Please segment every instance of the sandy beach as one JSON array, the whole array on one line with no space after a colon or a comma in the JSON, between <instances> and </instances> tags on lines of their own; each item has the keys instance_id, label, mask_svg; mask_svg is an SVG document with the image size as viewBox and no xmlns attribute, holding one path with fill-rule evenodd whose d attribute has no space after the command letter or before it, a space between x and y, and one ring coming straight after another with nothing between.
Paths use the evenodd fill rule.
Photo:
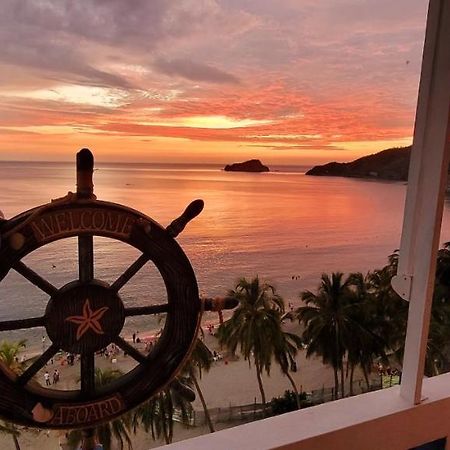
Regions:
<instances>
[{"instance_id":1,"label":"sandy beach","mask_svg":"<svg viewBox=\"0 0 450 450\"><path fill-rule=\"evenodd\" d=\"M255 368L242 358L227 358L225 350L220 348L216 338L208 330L209 323L204 326L204 341L210 349L224 355L223 359L216 361L209 372L203 372L203 376L199 381L209 408L227 408L231 406L247 405L260 402L260 395L256 379ZM307 392L333 386L333 372L331 368L324 366L319 358L312 358L306 359L305 350L300 350L297 359L298 370L292 375L299 389ZM60 382L51 387L58 389L72 389L78 387L79 371L79 362L75 361L73 366L63 363L61 359L56 359L37 374L37 381L44 385L44 373L46 369L51 375L56 367L60 373ZM22 449L59 450L59 432L54 431L37 433L33 431L23 432L19 439ZM274 364L269 376L263 374L263 381L267 399L282 395L284 391L292 388L287 378L283 375L278 367ZM117 361L111 363L112 357L96 356L96 367L105 368L117 368L124 372L131 370L136 364L134 359L121 353L113 358ZM142 450L163 445L161 441L154 442L150 436L140 430L137 435L133 436L134 450ZM184 439L202 434L209 431L204 427L197 427L186 429L177 425L174 435L175 441ZM13 442L10 436L0 434L0 449L14 449ZM145 340L155 336L153 332L141 333L142 342L135 346L144 352ZM299 324L288 322L284 325L288 331L299 332ZM201 411L202 407L198 395L193 404L195 411ZM215 428L219 429L237 425L237 422L217 424ZM27 348L27 353L37 350L32 348ZM360 374L356 374L355 379L361 378ZM128 339L132 342L131 335Z\"/></svg>"}]
</instances>

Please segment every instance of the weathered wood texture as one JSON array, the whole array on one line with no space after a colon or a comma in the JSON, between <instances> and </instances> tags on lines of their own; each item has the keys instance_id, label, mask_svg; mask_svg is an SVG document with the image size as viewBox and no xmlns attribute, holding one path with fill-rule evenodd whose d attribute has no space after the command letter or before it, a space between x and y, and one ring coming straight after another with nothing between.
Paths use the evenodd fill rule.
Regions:
<instances>
[{"instance_id":1,"label":"weathered wood texture","mask_svg":"<svg viewBox=\"0 0 450 450\"><path fill-rule=\"evenodd\" d=\"M111 419L151 397L173 379L189 354L196 337L202 312L195 275L188 259L173 237L183 229L187 222L201 211L204 202L197 202L172 224L169 232L150 218L132 209L113 203L97 201L93 195L92 177L88 177L93 165L88 162L86 173L77 172L77 193L26 212L2 223L0 230L0 281L13 269L50 296L44 317L26 318L0 322L0 330L8 330L44 326L53 345L19 378L4 367L0 366L0 416L18 423L45 428L73 428L94 425ZM31 252L50 243L70 237L79 237L79 278L58 289L20 261ZM93 236L102 236L122 241L138 249L142 254L111 286L94 278ZM42 388L32 378L59 349L81 354L81 389L77 391L62 391ZM120 290L148 261L152 261L163 278L167 293L167 304L127 308L120 297ZM119 336L127 316L154 314L163 311L167 312L166 322L160 338L149 355L143 355ZM139 363L137 367L110 385L96 389L94 385L95 352L113 341ZM143 297L151 297L151 292L143 292Z\"/></svg>"}]
</instances>

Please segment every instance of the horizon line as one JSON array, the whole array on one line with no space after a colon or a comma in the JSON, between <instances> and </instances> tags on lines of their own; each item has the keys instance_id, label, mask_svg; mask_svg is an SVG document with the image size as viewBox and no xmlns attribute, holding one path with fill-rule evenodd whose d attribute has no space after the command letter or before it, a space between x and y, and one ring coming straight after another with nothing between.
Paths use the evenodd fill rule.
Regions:
<instances>
[{"instance_id":1,"label":"horizon line","mask_svg":"<svg viewBox=\"0 0 450 450\"><path fill-rule=\"evenodd\" d=\"M155 165L159 164L180 165L216 165L221 166L225 164L230 164L232 163L206 162L158 162L152 161L148 162L140 161L130 161L126 162L120 161L101 161L95 160L95 163L108 164L151 164ZM40 160L18 159L16 160L0 159L0 163L53 163L58 163L73 164L75 160L72 161L68 160ZM311 163L276 163L272 164L268 163L265 165L280 166L311 166Z\"/></svg>"}]
</instances>

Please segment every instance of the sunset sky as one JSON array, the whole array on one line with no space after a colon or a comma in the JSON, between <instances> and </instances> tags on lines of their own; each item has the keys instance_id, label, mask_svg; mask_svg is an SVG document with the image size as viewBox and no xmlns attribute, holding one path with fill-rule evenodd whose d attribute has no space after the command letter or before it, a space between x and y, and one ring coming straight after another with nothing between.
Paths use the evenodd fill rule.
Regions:
<instances>
[{"instance_id":1,"label":"sunset sky","mask_svg":"<svg viewBox=\"0 0 450 450\"><path fill-rule=\"evenodd\" d=\"M51 0L2 0L0 21L0 160L71 160L79 148L89 146L102 161L191 162L231 162L257 157L268 163L289 163L310 164L332 160L348 160L389 147L410 144L412 135L427 7L427 0L88 0L79 1Z\"/></svg>"}]
</instances>

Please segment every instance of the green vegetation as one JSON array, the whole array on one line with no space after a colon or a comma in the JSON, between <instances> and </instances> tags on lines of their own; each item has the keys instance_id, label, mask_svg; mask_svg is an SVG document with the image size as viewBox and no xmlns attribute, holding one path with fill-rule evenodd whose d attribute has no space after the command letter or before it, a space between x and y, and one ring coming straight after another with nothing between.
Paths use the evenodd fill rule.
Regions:
<instances>
[{"instance_id":1,"label":"green vegetation","mask_svg":"<svg viewBox=\"0 0 450 450\"><path fill-rule=\"evenodd\" d=\"M26 347L26 340L22 340L17 342L0 341L0 362L17 374L23 373L23 363L20 362L18 356L21 350ZM13 440L14 446L16 450L20 450L20 447L18 439L21 433L21 428L15 424L4 421L0 421L0 432L6 434L10 434Z\"/></svg>"},{"instance_id":2,"label":"green vegetation","mask_svg":"<svg viewBox=\"0 0 450 450\"><path fill-rule=\"evenodd\" d=\"M281 317L285 309L283 300L276 292L274 287L267 283L261 281L256 277L249 281L243 277L233 290L228 291L228 297L238 300L239 304L230 319L220 326L217 334L220 343L226 346L234 355L238 347L243 358L249 361L249 365L254 362L258 384L264 409L266 411L266 398L261 375L263 371L270 375L272 359L275 353L279 356L277 361L289 360L293 352L292 348L297 341L300 346L300 339L286 336L282 329Z\"/></svg>"},{"instance_id":3,"label":"green vegetation","mask_svg":"<svg viewBox=\"0 0 450 450\"><path fill-rule=\"evenodd\" d=\"M298 404L299 400L302 408L313 405L308 401L304 392L298 395L293 391L286 390L283 396L273 398L270 402L270 409L273 416L278 415L294 411L299 409Z\"/></svg>"},{"instance_id":4,"label":"green vegetation","mask_svg":"<svg viewBox=\"0 0 450 450\"><path fill-rule=\"evenodd\" d=\"M370 155L365 156L353 161L346 163L331 162L324 165L315 166L306 173L307 175L326 176L337 176L367 178L373 178L406 181L408 177L408 170L411 150L411 146L406 147L392 148Z\"/></svg>"},{"instance_id":5,"label":"green vegetation","mask_svg":"<svg viewBox=\"0 0 450 450\"><path fill-rule=\"evenodd\" d=\"M344 396L344 358L347 347L351 340L351 335L356 325L353 321L351 306L349 299L349 279L343 281L343 273L333 273L331 278L324 273L317 294L307 291L301 293L301 298L307 305L296 309L296 315L299 321L305 325L303 337L308 346L307 357L316 354L321 356L324 364L328 364L332 366L334 372L335 386L335 396L338 397L339 387L338 373L341 373L341 396Z\"/></svg>"},{"instance_id":6,"label":"green vegetation","mask_svg":"<svg viewBox=\"0 0 450 450\"><path fill-rule=\"evenodd\" d=\"M353 273L346 276L342 273L323 274L316 292L304 291L299 294L304 304L286 316L284 302L274 287L256 277L250 280L242 278L227 295L240 303L229 320L220 325L217 335L220 344L225 345L232 354L240 353L254 368L265 414L279 414L312 405L305 393L299 392L291 373L297 371L296 358L299 349L304 345L307 357L317 356L334 370L334 399L352 394L354 369L360 368L364 376L367 390L370 390L370 372L379 364L401 367L406 329L408 303L400 298L391 287L391 279L397 273L398 251L389 256L387 266L365 274ZM156 439L163 438L166 443L172 442L174 421L190 426L192 419L192 392L188 386L194 386L202 404L209 429L215 431L199 382L203 372L211 369L212 359L210 351L201 340L197 340L193 353L180 374L169 386L133 411L95 429L96 434L106 450L113 448L132 448L131 433L142 427ZM429 377L450 370L450 243L446 243L439 251L438 255L425 369L425 374ZM262 378L264 370L269 376L273 363L277 364L290 382L293 389L267 403ZM0 345L0 361L19 375L24 370L17 356L26 342L9 343L2 341ZM96 386L104 386L122 375L120 370L96 370ZM20 427L7 423L1 423L0 432L11 434L16 449L20 449L19 443ZM287 317L298 321L303 330L301 335L285 332L282 321ZM383 387L399 383L400 377L395 369L382 377ZM81 431L72 431L69 436L74 449L83 437ZM351 390L346 392L346 379Z\"/></svg>"},{"instance_id":7,"label":"green vegetation","mask_svg":"<svg viewBox=\"0 0 450 450\"><path fill-rule=\"evenodd\" d=\"M301 336L282 330L281 318L284 312L284 302L272 285L260 281L258 277L249 281L243 277L228 295L238 300L239 304L231 318L220 327L218 334L219 342L224 345L234 354L239 349L241 354L249 363L254 362L262 403L267 405L261 375L264 370L269 375L272 362L277 363L292 385L297 408L300 408L300 397L290 371L294 366L297 352L303 342L307 349L307 358L313 355L321 357L323 362L333 368L335 381L334 398L352 395L354 370L359 367L365 379L366 389L370 390L370 375L377 363L387 367L394 365L400 368L403 356L408 310L408 303L399 297L391 286L391 279L397 272L398 250L389 256L387 266L365 274L353 273L346 276L339 272L323 274L316 292L306 291L299 293L304 305L287 316L298 321L303 330ZM446 243L438 254L436 275L425 369L425 375L430 376L450 370L450 274L450 243ZM350 391L345 392L347 378Z\"/></svg>"},{"instance_id":8,"label":"green vegetation","mask_svg":"<svg viewBox=\"0 0 450 450\"><path fill-rule=\"evenodd\" d=\"M131 412L125 414L116 419L94 427L93 431L96 438L103 446L105 450L116 448L122 450L126 447L131 450L132 444L131 432L136 433L138 428L142 426L146 432L151 432L152 438L156 440L162 437L166 443L172 443L174 422L178 421L186 425L190 424L192 409L192 391L184 386L185 379L179 376L163 390ZM122 371L115 369L108 369L102 370L97 368L95 374L95 383L97 387L105 386L123 375ZM84 437L84 430L73 430L68 435L68 443L71 448L78 449Z\"/></svg>"},{"instance_id":9,"label":"green vegetation","mask_svg":"<svg viewBox=\"0 0 450 450\"><path fill-rule=\"evenodd\" d=\"M295 311L295 316L304 327L303 338L308 347L307 352L307 357L314 354L320 356L325 364L331 365L334 371L335 387L334 394L336 398L345 396L344 374L350 369L350 386L352 386L354 369L359 365L362 370L369 390L369 383L368 375L373 367L375 358L381 358L386 361L387 344L382 325L380 326L378 313L379 307L375 292L371 283L372 275L370 274L365 277L360 273L351 274L344 281L344 275L338 272L331 275L323 274L316 294L309 291L302 292L301 297L306 305L299 308ZM347 369L343 364L347 359ZM397 295L392 291L391 295Z\"/></svg>"},{"instance_id":10,"label":"green vegetation","mask_svg":"<svg viewBox=\"0 0 450 450\"><path fill-rule=\"evenodd\" d=\"M190 425L192 410L191 399L186 395L187 391L178 387L172 382L170 385L137 408L133 413L133 425L135 433L139 426L142 426L146 432L150 431L154 440L163 437L166 444L171 443L173 438L173 427L176 419L186 426Z\"/></svg>"},{"instance_id":11,"label":"green vegetation","mask_svg":"<svg viewBox=\"0 0 450 450\"><path fill-rule=\"evenodd\" d=\"M198 379L201 379L203 370L207 371L211 368L212 362L210 351L200 339L197 339L195 346L189 359L183 370L192 382L199 396L204 412L206 421L211 433L215 431L205 400L204 396L199 384Z\"/></svg>"},{"instance_id":12,"label":"green vegetation","mask_svg":"<svg viewBox=\"0 0 450 450\"><path fill-rule=\"evenodd\" d=\"M398 251L389 256L389 263L381 269L370 272L365 276L360 273L350 274L345 280L342 273L334 273L330 276L323 274L317 292L306 291L301 293L301 298L306 304L295 311L294 315L304 327L303 338L308 347L307 356L316 355L321 357L324 363L332 366L335 374L335 398L345 396L344 385L344 361L347 361L347 372L350 368L350 381L352 381L354 369L359 366L362 370L369 390L369 375L377 360L387 364L391 361L400 366L403 355L408 309L408 303L400 298L391 287L391 279L397 273ZM425 375L432 376L449 370L450 362L450 267L450 242L439 249L425 368Z\"/></svg>"},{"instance_id":13,"label":"green vegetation","mask_svg":"<svg viewBox=\"0 0 450 450\"><path fill-rule=\"evenodd\" d=\"M22 340L17 342L0 341L0 361L15 373L18 374L22 373L23 369L23 363L19 362L18 356L21 350L26 347L26 340Z\"/></svg>"},{"instance_id":14,"label":"green vegetation","mask_svg":"<svg viewBox=\"0 0 450 450\"><path fill-rule=\"evenodd\" d=\"M111 449L114 441L118 449L123 450L126 442L128 449L132 449L132 443L130 434L131 428L131 414L127 413L111 421L97 426L93 428L96 437L106 450ZM95 383L96 387L99 387L107 385L124 374L120 370L112 369L108 369L102 370L97 368L95 372ZM78 449L83 439L84 434L82 430L73 430L68 435L68 443L71 448Z\"/></svg>"},{"instance_id":15,"label":"green vegetation","mask_svg":"<svg viewBox=\"0 0 450 450\"><path fill-rule=\"evenodd\" d=\"M280 329L275 337L273 348L273 357L276 363L279 365L282 372L289 380L295 394L297 409L301 409L300 394L293 378L290 373L290 371L297 371L297 365L295 359L298 352L302 345L302 339L296 334L287 332L282 329L282 325L280 322Z\"/></svg>"}]
</instances>

